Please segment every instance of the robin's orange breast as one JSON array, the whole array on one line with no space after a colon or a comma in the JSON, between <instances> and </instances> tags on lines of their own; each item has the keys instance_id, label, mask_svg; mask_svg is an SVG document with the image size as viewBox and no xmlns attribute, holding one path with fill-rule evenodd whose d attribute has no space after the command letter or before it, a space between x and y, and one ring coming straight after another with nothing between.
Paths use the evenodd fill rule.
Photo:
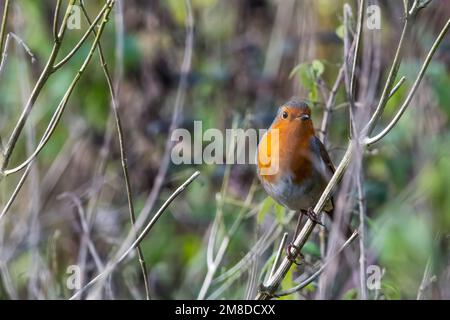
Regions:
<instances>
[{"instance_id":1,"label":"robin's orange breast","mask_svg":"<svg viewBox=\"0 0 450 320\"><path fill-rule=\"evenodd\" d=\"M258 168L262 178L270 182L275 182L282 175L289 173L293 178L293 183L300 183L305 179L309 177L313 166L311 162L312 158L310 147L310 143L308 138L301 138L304 136L299 128L293 125L287 125L282 122L275 122L263 137L258 147ZM268 174L264 174L264 169L268 170L271 166L275 169Z\"/></svg>"},{"instance_id":2,"label":"robin's orange breast","mask_svg":"<svg viewBox=\"0 0 450 320\"><path fill-rule=\"evenodd\" d=\"M309 117L310 113L309 108L297 108L282 107L270 128L260 141L257 156L258 176L266 192L279 203L292 210L306 210L315 205L324 190L333 170L325 160L324 156L329 160L325 150L319 139L315 137L312 123ZM332 204L330 200L324 211L332 210Z\"/></svg>"}]
</instances>

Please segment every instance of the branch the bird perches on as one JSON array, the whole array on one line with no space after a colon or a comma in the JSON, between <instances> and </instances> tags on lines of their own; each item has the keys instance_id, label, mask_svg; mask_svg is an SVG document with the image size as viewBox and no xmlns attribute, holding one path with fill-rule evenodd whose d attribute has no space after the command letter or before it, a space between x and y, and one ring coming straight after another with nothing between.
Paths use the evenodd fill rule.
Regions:
<instances>
[{"instance_id":1,"label":"branch the bird perches on","mask_svg":"<svg viewBox=\"0 0 450 320\"><path fill-rule=\"evenodd\" d=\"M393 62L381 96L376 109L368 123L362 130L349 141L346 151L337 168L314 208L314 212L321 212L336 186L345 174L346 170L352 159L355 150L364 150L378 142L389 133L396 124L408 107L413 97L436 50L450 27L450 18L446 23L440 32L430 49L413 84L399 110L394 117L382 131L374 136L370 137L372 132L379 120L389 99L405 81L403 76L396 85L393 84L398 73L398 69L401 62L401 54L407 32L411 26L412 20L424 6L420 6L418 0L415 0L409 9L405 3L405 21L403 30L398 44ZM317 224L309 218L293 242L291 253L291 257L285 256L271 277L264 283L259 286L259 291L255 299L260 300L267 300L276 296L276 291L292 266L293 260L299 256L300 252L316 225ZM358 29L355 37L360 38L362 34L363 15L359 14L358 21ZM353 60L350 83L354 84L354 80L357 60L358 60L356 55ZM360 41L357 41L357 45L354 50L355 55L359 52ZM365 6L365 0L360 1L360 13ZM351 98L354 99L353 85L350 90Z\"/></svg>"}]
</instances>

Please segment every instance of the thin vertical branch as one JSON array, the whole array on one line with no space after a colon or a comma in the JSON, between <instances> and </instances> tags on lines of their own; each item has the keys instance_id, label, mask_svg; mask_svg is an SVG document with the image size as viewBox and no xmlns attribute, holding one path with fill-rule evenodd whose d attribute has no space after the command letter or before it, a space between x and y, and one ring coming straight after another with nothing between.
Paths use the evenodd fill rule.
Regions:
<instances>
[{"instance_id":1,"label":"thin vertical branch","mask_svg":"<svg viewBox=\"0 0 450 320\"><path fill-rule=\"evenodd\" d=\"M8 164L10 157L27 120L33 106L43 87L50 76L53 72L53 64L56 58L60 48L62 39L64 35L66 28L68 18L71 13L72 6L76 0L69 0L68 6L58 35L58 40L55 39L50 55L44 68L29 98L9 139L5 148L3 157L0 164L0 179L2 178L2 174Z\"/></svg>"},{"instance_id":2,"label":"thin vertical branch","mask_svg":"<svg viewBox=\"0 0 450 320\"><path fill-rule=\"evenodd\" d=\"M416 299L419 300L423 300L425 292L429 286L435 279L436 278L433 274L433 252L431 252L427 260L425 268L421 282L418 290ZM441 238L441 233L439 230L435 236L433 243L433 247L434 246L438 245Z\"/></svg>"},{"instance_id":3,"label":"thin vertical branch","mask_svg":"<svg viewBox=\"0 0 450 320\"><path fill-rule=\"evenodd\" d=\"M71 300L78 298L83 293L90 288L100 280L107 278L116 267L122 262L123 262L130 252L134 250L142 241L151 230L158 220L173 201L179 195L201 174L197 171L189 177L181 186L176 189L155 214L138 236L131 230L117 252L115 256L108 264L103 272L99 274L73 295L70 299Z\"/></svg>"},{"instance_id":4,"label":"thin vertical branch","mask_svg":"<svg viewBox=\"0 0 450 320\"><path fill-rule=\"evenodd\" d=\"M154 180L152 189L147 198L143 208L140 212L139 216L147 217L152 210L162 186L162 184L167 173L170 160L170 153L174 142L170 140L170 136L177 126L180 119L180 115L184 106L184 102L186 93L187 82L187 78L191 68L193 47L194 43L194 18L190 0L185 0L186 13L187 13L185 29L186 27L186 33L185 46L182 64L181 65L180 79L178 85L174 109L172 112L172 117L169 129L169 135L166 142L165 149L157 174Z\"/></svg>"},{"instance_id":5,"label":"thin vertical branch","mask_svg":"<svg viewBox=\"0 0 450 320\"><path fill-rule=\"evenodd\" d=\"M80 222L82 233L82 237L87 243L92 256L98 270L104 270L104 265L96 248L95 249L95 245L90 236L90 232L88 223L86 219L86 215L84 210L80 199L74 194L69 192L65 192L57 197L58 200L61 200L67 198L72 202L75 207L80 220Z\"/></svg>"},{"instance_id":6,"label":"thin vertical branch","mask_svg":"<svg viewBox=\"0 0 450 320\"><path fill-rule=\"evenodd\" d=\"M186 27L187 31L185 52L184 55L181 70L181 76L175 104L175 109L173 113L171 126L169 132L172 132L177 126L180 111L184 103L185 91L187 84L187 77L191 64L193 41L193 17L191 5L189 0L185 1L187 12ZM136 229L139 229L145 222L153 207L157 195L164 180L164 177L166 173L170 159L170 147L172 143L169 136L167 140L165 155L155 180L154 188L150 194L144 207L141 211L137 220L135 221ZM100 279L96 277L89 283L85 286L89 287ZM153 221L157 216L156 214L151 221ZM139 246L140 240L135 243Z\"/></svg>"},{"instance_id":7,"label":"thin vertical branch","mask_svg":"<svg viewBox=\"0 0 450 320\"><path fill-rule=\"evenodd\" d=\"M107 82L108 88L111 98L111 104L113 109L119 143L121 163L125 184L128 203L128 207L132 229L135 228L136 219L132 195L131 185L129 177L127 161L126 160L125 144L123 131L120 114L119 113L119 108L112 79L106 62L101 44L99 42L97 48L102 68ZM140 244L136 248L143 278L146 295L146 299L150 300L150 294L147 269L143 253ZM84 5L84 1L81 1L81 8L89 24L92 24ZM94 37L97 33L93 30ZM134 232L137 232L136 228Z\"/></svg>"},{"instance_id":8,"label":"thin vertical branch","mask_svg":"<svg viewBox=\"0 0 450 320\"><path fill-rule=\"evenodd\" d=\"M405 101L397 114L388 126L378 135L372 138L367 138L367 127L375 126L384 107L390 97L391 92L393 92L392 85L399 66L402 45L408 25L408 19L407 19L388 79L388 80L377 108L369 121L367 126L363 129L361 141L357 147L366 147L376 142L384 137L395 125L402 115L412 98L422 77L430 62L433 55L443 38L450 25L450 19L449 19L431 48L413 85ZM316 224L313 220L308 220L296 238L293 243L295 246L291 253L292 259L285 257L273 276L265 283L261 287L256 299L261 300L265 300L274 297L274 293L286 275L293 263L291 260L297 258ZM338 167L328 183L319 200L314 208L314 212L321 212L327 200L331 195L334 188L341 179L354 155L355 142L350 140L345 153ZM420 8L419 5L409 12L408 18L412 18ZM400 81L398 87L404 81Z\"/></svg>"},{"instance_id":9,"label":"thin vertical branch","mask_svg":"<svg viewBox=\"0 0 450 320\"><path fill-rule=\"evenodd\" d=\"M68 54L57 63L53 66L53 72L57 71L59 69L68 62L81 47L89 36L95 29L95 28L102 17L103 17L104 13L108 7L108 3L105 3L105 4L101 9L94 20L91 22L89 27L77 43Z\"/></svg>"},{"instance_id":10,"label":"thin vertical branch","mask_svg":"<svg viewBox=\"0 0 450 320\"><path fill-rule=\"evenodd\" d=\"M365 144L369 146L377 142L389 133L403 115L417 90L420 83L436 50L446 34L450 27L450 19L448 19L446 23L436 39L433 44L427 55L417 76L405 100L399 109L397 113L388 125L379 133L373 137L369 138L368 136L365 140Z\"/></svg>"},{"instance_id":11,"label":"thin vertical branch","mask_svg":"<svg viewBox=\"0 0 450 320\"><path fill-rule=\"evenodd\" d=\"M363 300L367 300L366 272L366 261L365 238L365 230L366 208L364 192L363 185L363 172L361 166L357 175L357 189L358 197L359 219L359 244L360 252L359 265L360 287L360 298Z\"/></svg>"},{"instance_id":12,"label":"thin vertical branch","mask_svg":"<svg viewBox=\"0 0 450 320\"><path fill-rule=\"evenodd\" d=\"M344 249L350 245L359 234L356 230L353 233L337 251L335 254L325 261L321 267L315 272L310 276L299 284L294 287L284 291L274 294L275 297L280 297L292 294L299 291L308 285L318 277L330 264L330 263L334 261Z\"/></svg>"},{"instance_id":13,"label":"thin vertical branch","mask_svg":"<svg viewBox=\"0 0 450 320\"><path fill-rule=\"evenodd\" d=\"M5 3L3 13L2 21L0 31L0 54L3 54L4 52L4 48L6 33L6 28L9 10L9 4L10 4L9 0L5 0Z\"/></svg>"},{"instance_id":14,"label":"thin vertical branch","mask_svg":"<svg viewBox=\"0 0 450 320\"><path fill-rule=\"evenodd\" d=\"M326 145L327 137L328 125L330 121L332 110L333 112L333 107L338 89L343 79L344 71L344 66L343 64L339 70L338 75L333 86L329 95L325 106L324 113L320 130L320 138L323 144Z\"/></svg>"},{"instance_id":15,"label":"thin vertical branch","mask_svg":"<svg viewBox=\"0 0 450 320\"><path fill-rule=\"evenodd\" d=\"M120 85L123 77L124 57L124 29L123 6L122 0L118 0L116 5L115 16L116 27L115 30L115 74L113 78L115 79L114 89L117 96L119 95ZM108 159L110 152L110 147L114 129L114 115L111 107L108 117L102 145L92 180L92 185L96 184L99 180L103 180ZM95 219L96 210L99 200L102 196L103 182L94 192L89 200L87 207L87 218L90 225Z\"/></svg>"},{"instance_id":16,"label":"thin vertical branch","mask_svg":"<svg viewBox=\"0 0 450 320\"><path fill-rule=\"evenodd\" d=\"M423 300L425 291L428 287L431 281L431 273L432 275L431 268L432 262L431 255L427 260L422 280L420 284L416 299L419 300Z\"/></svg>"},{"instance_id":17,"label":"thin vertical branch","mask_svg":"<svg viewBox=\"0 0 450 320\"><path fill-rule=\"evenodd\" d=\"M114 0L109 0L107 3L107 9L104 11L102 21L98 28L97 34L84 61L63 97L53 115L36 149L23 163L12 169L3 171L1 177L9 175L29 167L46 144L54 131L64 111L70 97L75 88L92 58L94 51L97 46L106 24L110 13L114 4ZM19 121L16 126L10 139L10 143L7 145L4 158L1 165L6 166L10 155L28 116L28 114L25 109ZM1 212L0 219L5 215L24 183L28 173L23 174L13 194L7 204ZM32 105L31 101L35 101L45 82L44 80L38 80L39 85L36 85L27 103L31 110ZM44 71L47 70L53 70L52 68L55 57L51 57L47 64L51 63L47 69L47 66L41 75L41 79L50 76L50 71ZM4 170L4 167L0 167L0 171Z\"/></svg>"},{"instance_id":18,"label":"thin vertical branch","mask_svg":"<svg viewBox=\"0 0 450 320\"><path fill-rule=\"evenodd\" d=\"M41 231L41 222L39 218L39 210L41 199L41 190L39 187L39 171L37 166L33 165L30 168L30 178L28 182L28 195L27 193L28 204L26 212L27 218L29 222L27 227L28 231L26 235L26 240L27 248L30 253L30 275L28 283L28 297L32 299L40 299L44 298L42 291L39 287L39 275L44 274L43 266L41 263L41 257L38 249L38 245ZM26 103L26 100L30 93L30 83L28 65L25 63L20 63L18 67L18 72L22 75L20 81L20 93L21 103ZM35 127L28 125L25 127L26 141L26 153L30 155L35 147L36 139ZM21 27L15 18L13 29L16 33L22 33ZM20 48L17 55L21 61L25 61L25 53ZM20 16L20 11L16 5L16 10L15 15Z\"/></svg>"},{"instance_id":19,"label":"thin vertical branch","mask_svg":"<svg viewBox=\"0 0 450 320\"><path fill-rule=\"evenodd\" d=\"M100 39L100 37L108 20L109 15L113 5L114 5L114 1L110 0L106 9L103 14L103 19L99 27L99 30L83 63L63 97L51 119L49 124L46 129L43 136L34 152L24 161L19 165L11 169L4 170L3 175L7 176L22 170L30 163L31 163L44 147L50 138L56 127L60 119L72 93L92 58L93 53ZM5 160L7 159L5 154ZM53 67L51 67L52 71Z\"/></svg>"},{"instance_id":20,"label":"thin vertical branch","mask_svg":"<svg viewBox=\"0 0 450 320\"><path fill-rule=\"evenodd\" d=\"M365 127L364 130L367 135L371 134L383 112L389 97L391 90L398 72L399 67L401 63L404 46L404 41L410 28L411 23L417 14L419 10L424 7L417 6L417 0L415 0L412 6L410 11L408 11L408 1L404 1L404 10L405 20L398 44L389 74L387 79L377 106L369 121Z\"/></svg>"},{"instance_id":21,"label":"thin vertical branch","mask_svg":"<svg viewBox=\"0 0 450 320\"><path fill-rule=\"evenodd\" d=\"M283 251L285 247L288 235L288 234L286 231L283 235L283 237L280 242L279 248L278 249L277 254L274 261L271 269L269 274L269 278L271 278L273 276L277 266L280 260L283 253Z\"/></svg>"},{"instance_id":22,"label":"thin vertical branch","mask_svg":"<svg viewBox=\"0 0 450 320\"><path fill-rule=\"evenodd\" d=\"M364 18L365 0L360 0L359 9L359 11L357 23L357 29L356 40L355 51L353 55L352 70L351 69L350 84L350 94L353 98L355 95L355 84L356 68L361 48L362 32Z\"/></svg>"},{"instance_id":23,"label":"thin vertical branch","mask_svg":"<svg viewBox=\"0 0 450 320\"><path fill-rule=\"evenodd\" d=\"M297 236L293 243L293 248L291 252L292 259L285 257L273 276L265 283L260 287L260 291L256 297L257 300L266 300L271 298L278 287L287 274L293 263L293 260L297 258L300 252L310 235L316 224L317 223L309 219ZM350 141L346 151L340 163L314 208L314 212L321 212L335 187L344 175L345 171L349 164L352 156L353 142Z\"/></svg>"},{"instance_id":24,"label":"thin vertical branch","mask_svg":"<svg viewBox=\"0 0 450 320\"><path fill-rule=\"evenodd\" d=\"M349 105L350 128L349 133L350 137L354 136L356 128L354 127L355 107L355 86L356 69L358 61L358 57L360 54L361 50L362 32L364 17L365 0L360 0L359 5L356 34L352 42L355 43L354 51L351 50L349 38L350 38L350 34L349 30L351 29L350 22L350 18L352 15L351 7L347 4L344 5L344 64L343 62L345 83L347 98ZM348 60L352 56L352 63L350 65Z\"/></svg>"},{"instance_id":25,"label":"thin vertical branch","mask_svg":"<svg viewBox=\"0 0 450 320\"><path fill-rule=\"evenodd\" d=\"M57 28L60 10L61 2L61 0L57 0L57 2L54 14L53 25L53 32L54 40L57 41L58 41L58 32Z\"/></svg>"},{"instance_id":26,"label":"thin vertical branch","mask_svg":"<svg viewBox=\"0 0 450 320\"><path fill-rule=\"evenodd\" d=\"M226 166L218 199L216 213L214 221L212 225L207 247L207 272L197 297L198 300L203 300L205 297L211 284L212 280L230 242L232 233L234 233L233 229L238 227L243 217L244 212L243 208L238 215L229 233L224 236L217 253L214 257L214 249L219 228L223 222L223 208L225 201L231 170L231 166ZM236 138L231 140L229 150L229 154L233 154L236 146ZM232 129L237 129L237 118L235 118L232 125Z\"/></svg>"},{"instance_id":27,"label":"thin vertical branch","mask_svg":"<svg viewBox=\"0 0 450 320\"><path fill-rule=\"evenodd\" d=\"M128 207L132 228L135 228L136 219L132 195L131 185L129 177L128 168L126 157L124 137L122 125L114 87L110 73L106 62L101 44L99 43L97 48L99 55L101 64L107 83L110 95L111 95L111 104L114 112L114 116L118 135L120 154L121 162L125 183L128 203ZM138 255L138 259L141 267L146 295L146 300L150 299L150 295L148 279L148 274L146 265L141 247L139 244L136 248ZM81 1L81 8L89 24L92 24L84 5L84 1ZM92 31L95 37L97 32Z\"/></svg>"}]
</instances>

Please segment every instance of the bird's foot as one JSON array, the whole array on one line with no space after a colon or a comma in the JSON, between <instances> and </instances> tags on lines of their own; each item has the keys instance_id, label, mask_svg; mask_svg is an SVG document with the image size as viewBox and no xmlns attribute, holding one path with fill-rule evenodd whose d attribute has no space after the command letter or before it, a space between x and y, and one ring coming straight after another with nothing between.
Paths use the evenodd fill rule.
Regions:
<instances>
[{"instance_id":1,"label":"bird's foot","mask_svg":"<svg viewBox=\"0 0 450 320\"><path fill-rule=\"evenodd\" d=\"M322 222L320 218L320 214L318 214L314 212L312 207L309 207L305 214L311 220L317 224L318 224L324 227L324 224Z\"/></svg>"},{"instance_id":2,"label":"bird's foot","mask_svg":"<svg viewBox=\"0 0 450 320\"><path fill-rule=\"evenodd\" d=\"M301 265L302 264L304 260L304 257L300 250L301 249L292 242L290 243L289 243L286 249L287 259L293 263L297 265ZM296 249L295 250L297 254L292 253L292 249ZM301 258L299 262L297 258Z\"/></svg>"}]
</instances>

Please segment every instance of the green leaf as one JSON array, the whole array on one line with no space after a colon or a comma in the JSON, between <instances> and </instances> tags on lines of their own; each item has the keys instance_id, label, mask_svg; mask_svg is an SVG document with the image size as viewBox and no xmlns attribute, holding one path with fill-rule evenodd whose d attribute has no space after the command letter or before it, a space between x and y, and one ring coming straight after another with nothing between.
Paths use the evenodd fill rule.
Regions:
<instances>
[{"instance_id":1,"label":"green leaf","mask_svg":"<svg viewBox=\"0 0 450 320\"><path fill-rule=\"evenodd\" d=\"M261 269L260 276L259 280L262 280L266 273L270 272L270 271L275 260L277 254L276 250L275 252L273 252L269 259L268 258Z\"/></svg>"},{"instance_id":2,"label":"green leaf","mask_svg":"<svg viewBox=\"0 0 450 320\"><path fill-rule=\"evenodd\" d=\"M336 35L341 39L344 39L344 25L340 25L335 31Z\"/></svg>"},{"instance_id":3,"label":"green leaf","mask_svg":"<svg viewBox=\"0 0 450 320\"><path fill-rule=\"evenodd\" d=\"M397 287L390 283L382 282L381 287L381 289L383 293L387 300L397 300L401 299L401 295L399 290Z\"/></svg>"},{"instance_id":4,"label":"green leaf","mask_svg":"<svg viewBox=\"0 0 450 320\"><path fill-rule=\"evenodd\" d=\"M281 288L283 291L292 288L294 285L294 278L293 273L295 268L290 268L290 269L286 275L286 277L282 280L281 284ZM280 300L292 300L294 299L294 295L292 293L291 295L287 295L280 298Z\"/></svg>"},{"instance_id":5,"label":"green leaf","mask_svg":"<svg viewBox=\"0 0 450 320\"><path fill-rule=\"evenodd\" d=\"M307 241L304 246L302 251L303 253L317 257L320 257L320 250L319 246L315 243L311 241Z\"/></svg>"},{"instance_id":6,"label":"green leaf","mask_svg":"<svg viewBox=\"0 0 450 320\"><path fill-rule=\"evenodd\" d=\"M294 78L292 77L300 72L300 71L304 66L303 62L302 64L299 64L293 68L289 75L289 79Z\"/></svg>"},{"instance_id":7,"label":"green leaf","mask_svg":"<svg viewBox=\"0 0 450 320\"><path fill-rule=\"evenodd\" d=\"M356 288L352 288L345 292L342 297L343 300L356 300L358 296L358 292Z\"/></svg>"},{"instance_id":8,"label":"green leaf","mask_svg":"<svg viewBox=\"0 0 450 320\"><path fill-rule=\"evenodd\" d=\"M303 64L302 68L300 68L299 72L299 76L300 82L305 88L309 90L313 90L315 86L314 78L313 77L310 66L309 64Z\"/></svg>"},{"instance_id":9,"label":"green leaf","mask_svg":"<svg viewBox=\"0 0 450 320\"><path fill-rule=\"evenodd\" d=\"M315 61L314 59L311 65L311 68L313 72L313 74L316 79L320 77L323 73L325 69L324 64L319 60L315 59Z\"/></svg>"},{"instance_id":10,"label":"green leaf","mask_svg":"<svg viewBox=\"0 0 450 320\"><path fill-rule=\"evenodd\" d=\"M313 86L309 91L309 100L313 101L317 101L318 99L318 91L316 86Z\"/></svg>"},{"instance_id":11,"label":"green leaf","mask_svg":"<svg viewBox=\"0 0 450 320\"><path fill-rule=\"evenodd\" d=\"M284 207L277 203L274 203L275 216L276 220L277 223L280 224L282 223L284 217L285 209Z\"/></svg>"},{"instance_id":12,"label":"green leaf","mask_svg":"<svg viewBox=\"0 0 450 320\"><path fill-rule=\"evenodd\" d=\"M257 216L257 223L260 224L263 222L266 215L274 205L275 204L274 200L270 197L266 197Z\"/></svg>"}]
</instances>

